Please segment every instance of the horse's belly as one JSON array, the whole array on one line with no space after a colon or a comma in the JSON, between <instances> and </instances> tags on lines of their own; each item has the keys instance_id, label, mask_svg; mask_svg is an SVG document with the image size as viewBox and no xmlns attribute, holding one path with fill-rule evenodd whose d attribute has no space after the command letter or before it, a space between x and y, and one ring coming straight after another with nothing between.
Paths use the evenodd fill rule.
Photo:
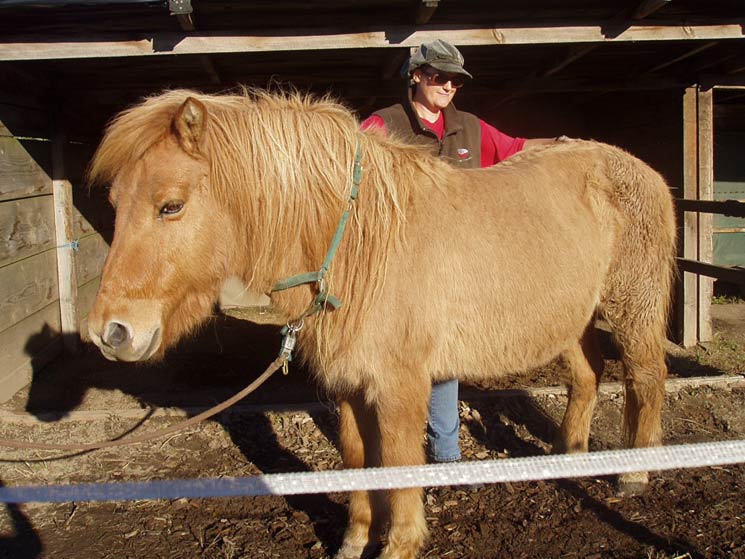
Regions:
<instances>
[{"instance_id":1,"label":"horse's belly","mask_svg":"<svg viewBox=\"0 0 745 559\"><path fill-rule=\"evenodd\" d=\"M580 338L597 307L610 259L610 250L606 250L601 239L593 246L578 235L573 238L555 241L528 239L520 251L505 245L493 246L479 254L461 260L461 271L442 295L441 322L433 319L432 323L441 327L437 369L456 371L471 378L507 374L543 365L568 348Z\"/></svg>"},{"instance_id":2,"label":"horse's belly","mask_svg":"<svg viewBox=\"0 0 745 559\"><path fill-rule=\"evenodd\" d=\"M594 291L570 302L564 300L559 304L548 297L521 298L515 297L512 309L506 309L501 305L484 305L470 317L453 317L443 330L432 371L435 378L457 375L462 378L476 379L508 375L545 365L579 340L592 317L597 301ZM489 308L504 311L489 314Z\"/></svg>"}]
</instances>

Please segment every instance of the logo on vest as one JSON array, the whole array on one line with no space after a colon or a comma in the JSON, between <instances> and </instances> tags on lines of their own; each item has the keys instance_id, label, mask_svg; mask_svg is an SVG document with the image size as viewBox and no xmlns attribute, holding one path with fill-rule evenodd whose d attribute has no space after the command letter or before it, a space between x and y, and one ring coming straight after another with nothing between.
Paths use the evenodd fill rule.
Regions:
<instances>
[{"instance_id":1,"label":"logo on vest","mask_svg":"<svg viewBox=\"0 0 745 559\"><path fill-rule=\"evenodd\" d=\"M464 161L468 160L471 158L471 154L467 148L457 148L457 153L459 160Z\"/></svg>"}]
</instances>

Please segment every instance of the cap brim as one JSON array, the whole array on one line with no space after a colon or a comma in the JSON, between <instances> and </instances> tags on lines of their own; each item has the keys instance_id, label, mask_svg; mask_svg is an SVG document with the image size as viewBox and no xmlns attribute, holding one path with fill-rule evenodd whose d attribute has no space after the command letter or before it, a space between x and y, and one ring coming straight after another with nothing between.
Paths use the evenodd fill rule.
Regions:
<instances>
[{"instance_id":1,"label":"cap brim","mask_svg":"<svg viewBox=\"0 0 745 559\"><path fill-rule=\"evenodd\" d=\"M442 72L446 72L446 73L463 75L471 79L474 77L461 66L457 64L450 63L444 62L435 62L433 63L426 64Z\"/></svg>"}]
</instances>

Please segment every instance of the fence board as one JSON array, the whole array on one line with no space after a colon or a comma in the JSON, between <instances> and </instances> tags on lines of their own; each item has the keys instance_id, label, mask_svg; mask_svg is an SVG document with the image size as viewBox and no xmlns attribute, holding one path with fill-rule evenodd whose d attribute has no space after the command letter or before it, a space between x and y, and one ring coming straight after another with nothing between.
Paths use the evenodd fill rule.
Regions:
<instances>
[{"instance_id":1,"label":"fence board","mask_svg":"<svg viewBox=\"0 0 745 559\"><path fill-rule=\"evenodd\" d=\"M52 183L49 172L51 157L51 144L47 142L31 141L20 141L12 137L0 136L0 201L37 195L52 193Z\"/></svg>"},{"instance_id":2,"label":"fence board","mask_svg":"<svg viewBox=\"0 0 745 559\"><path fill-rule=\"evenodd\" d=\"M79 242L79 251L76 256L77 276L78 285L83 285L100 276L107 253L108 255L109 246L100 234L95 234L82 238Z\"/></svg>"},{"instance_id":3,"label":"fence board","mask_svg":"<svg viewBox=\"0 0 745 559\"><path fill-rule=\"evenodd\" d=\"M115 216L112 208L107 199L108 191L102 188L94 188L89 193L86 188L73 184L73 197L74 201L73 214L73 228L75 238L81 238L96 232L102 234L104 238L110 241L113 235L114 220Z\"/></svg>"},{"instance_id":4,"label":"fence board","mask_svg":"<svg viewBox=\"0 0 745 559\"><path fill-rule=\"evenodd\" d=\"M55 250L49 250L0 269L0 332L10 327L50 304L58 299L58 286Z\"/></svg>"},{"instance_id":5,"label":"fence board","mask_svg":"<svg viewBox=\"0 0 745 559\"><path fill-rule=\"evenodd\" d=\"M0 202L0 268L22 259L29 257L55 247L54 217L52 199L49 195L29 198L10 201Z\"/></svg>"},{"instance_id":6,"label":"fence board","mask_svg":"<svg viewBox=\"0 0 745 559\"><path fill-rule=\"evenodd\" d=\"M725 267L683 258L678 258L677 260L680 270L705 276L711 278L715 278L727 282L745 286L745 269L733 267Z\"/></svg>"},{"instance_id":7,"label":"fence board","mask_svg":"<svg viewBox=\"0 0 745 559\"><path fill-rule=\"evenodd\" d=\"M677 199L676 204L682 211L699 212L703 212L716 214L733 217L745 217L745 202L737 200L693 200Z\"/></svg>"},{"instance_id":8,"label":"fence board","mask_svg":"<svg viewBox=\"0 0 745 559\"><path fill-rule=\"evenodd\" d=\"M60 333L60 316L58 303L54 302L6 330L0 333L0 362L3 366L0 370L0 403L12 398L16 391L29 383L33 377L33 373L37 372L59 354L62 346Z\"/></svg>"}]
</instances>

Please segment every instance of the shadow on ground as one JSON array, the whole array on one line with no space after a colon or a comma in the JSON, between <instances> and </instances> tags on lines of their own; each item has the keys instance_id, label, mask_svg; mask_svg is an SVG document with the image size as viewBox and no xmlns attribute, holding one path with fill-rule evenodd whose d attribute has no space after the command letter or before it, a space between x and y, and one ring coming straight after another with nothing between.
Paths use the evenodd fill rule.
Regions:
<instances>
[{"instance_id":1,"label":"shadow on ground","mask_svg":"<svg viewBox=\"0 0 745 559\"><path fill-rule=\"evenodd\" d=\"M62 358L34 375L25 409L40 419L49 422L57 421L85 403L99 410L101 406L87 401L92 392L118 391L131 396L143 407L173 407L191 410L210 407L228 398L258 377L275 358L280 347L281 337L278 327L255 324L230 318L219 318L204 328L196 338L183 342L171 351L163 362L151 364L136 364L109 362L103 358L96 347L84 346L81 356ZM214 420L220 423L247 460L266 473L311 471L311 466L282 448L266 416L253 415L251 429L247 431L240 428L240 422L232 418L224 420L218 415ZM278 372L255 392L243 400L243 404L265 405L316 402L322 399L322 392L305 369L294 363L287 377ZM308 515L318 537L330 550L340 546L346 512L344 507L322 495L285 497L289 506ZM335 441L334 428L328 414L317 414L313 419L330 440Z\"/></svg>"},{"instance_id":2,"label":"shadow on ground","mask_svg":"<svg viewBox=\"0 0 745 559\"><path fill-rule=\"evenodd\" d=\"M117 391L132 397L133 402L144 407L177 407L192 409L209 407L231 396L257 377L276 356L281 340L278 327L251 323L230 318L219 318L203 328L199 335L173 349L163 362L155 364L129 364L107 362L93 346L87 346L79 357L61 359L34 374L25 408L43 421L57 421L80 406L102 407L90 402L91 395ZM498 451L509 449L512 457L543 454L542 447L520 435L513 425L526 429L534 440L549 445L557 426L528 395L520 395L497 405L482 399L467 400L468 404L480 413L485 427L472 426L471 432L485 447ZM241 420L221 421L218 415L219 422L248 461L265 473L310 471L312 467L280 444L268 419L254 415L250 430L241 428ZM689 542L668 542L642 525L625 518L586 492L580 484L567 480L553 482L557 490L571 495L603 522L643 543L674 553L682 545L691 550ZM327 401L326 397L307 370L294 364L288 377L276 375L242 403L270 405ZM325 496L287 496L286 501L291 508L306 513L317 537L327 549L338 549L346 520L344 507ZM11 505L8 510L16 529L16 535L0 541L0 558L6 548L12 557L33 557L40 552L41 544L20 510ZM683 353L669 356L671 371L678 376L702 376L723 374L718 368L703 365ZM600 331L600 341L606 358L612 365L604 380L611 380L619 375L618 355L607 332ZM331 413L311 414L315 424L331 442L336 440L336 426ZM557 385L560 381L560 368L555 364L535 376L537 385ZM509 388L514 381L505 380L501 385L487 388ZM28 555L11 554L17 544ZM692 551L690 557L702 557L700 553Z\"/></svg>"}]
</instances>

